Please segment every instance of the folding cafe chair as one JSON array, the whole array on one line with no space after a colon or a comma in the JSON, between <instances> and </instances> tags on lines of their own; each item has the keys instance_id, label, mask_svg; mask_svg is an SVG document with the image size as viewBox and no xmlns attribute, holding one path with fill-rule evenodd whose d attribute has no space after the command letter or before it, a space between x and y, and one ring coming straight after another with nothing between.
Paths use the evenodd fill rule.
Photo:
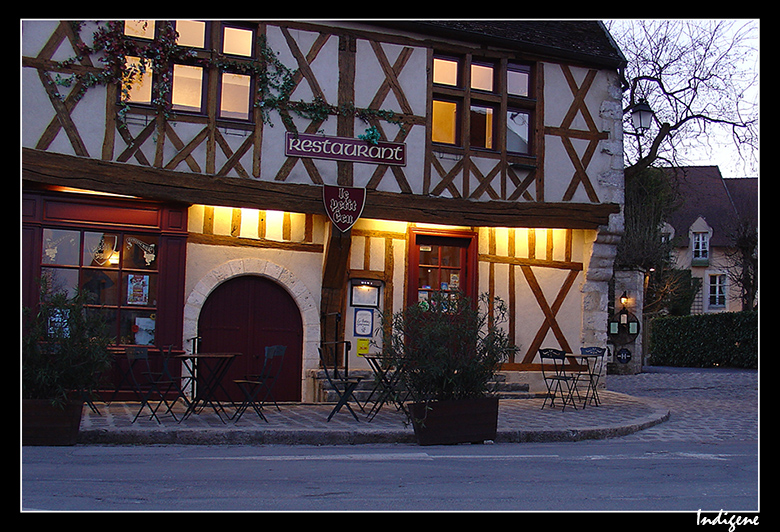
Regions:
<instances>
[{"instance_id":1,"label":"folding cafe chair","mask_svg":"<svg viewBox=\"0 0 780 532\"><path fill-rule=\"evenodd\" d=\"M262 407L266 400L270 397L277 409L280 410L273 393L273 387L280 373L286 349L284 345L266 346L263 365L259 374L247 375L244 379L234 380L244 395L244 400L235 413L233 419L237 422L250 405L262 420L268 422L262 412Z\"/></svg>"},{"instance_id":2,"label":"folding cafe chair","mask_svg":"<svg viewBox=\"0 0 780 532\"><path fill-rule=\"evenodd\" d=\"M607 348L601 347L581 347L580 354L585 360L587 364L587 373L583 375L586 379L586 389L583 407L585 407L590 399L591 404L598 406L601 402L598 392L598 386L603 366Z\"/></svg>"},{"instance_id":3,"label":"folding cafe chair","mask_svg":"<svg viewBox=\"0 0 780 532\"><path fill-rule=\"evenodd\" d=\"M324 342L319 349L320 360L327 380L335 391L339 399L334 408L326 419L330 421L335 414L339 412L342 407L346 406L355 419L359 422L359 419L349 404L350 397L364 412L363 407L359 404L353 392L364 378L359 376L349 377L346 364L343 372L339 372L336 350L339 344L344 344L345 348L344 358L345 362L348 358L351 345L350 341L338 341L336 342ZM333 349L329 349L327 344L333 345ZM332 364L332 371L328 366Z\"/></svg>"},{"instance_id":4,"label":"folding cafe chair","mask_svg":"<svg viewBox=\"0 0 780 532\"><path fill-rule=\"evenodd\" d=\"M542 369L542 375L548 390L543 403L542 410L547 403L548 399L550 400L550 407L554 406L555 399L558 394L561 399L562 411L564 411L567 403L570 403L576 409L573 394L576 389L578 375L567 371L564 363L566 356L565 352L561 350L549 348L539 349Z\"/></svg>"},{"instance_id":5,"label":"folding cafe chair","mask_svg":"<svg viewBox=\"0 0 780 532\"><path fill-rule=\"evenodd\" d=\"M168 402L167 396L175 386L175 381L166 376L161 372L153 372L149 363L148 347L127 347L125 352L129 366L129 373L136 392L141 402L141 406L133 419L134 423L144 409L148 408L151 413L150 419L154 418L159 424L160 420L156 414L163 402L166 406L166 413L170 413L176 421L177 418L172 410L173 404ZM149 401L154 396L158 402L154 409ZM140 369L135 366L140 363Z\"/></svg>"}]
</instances>

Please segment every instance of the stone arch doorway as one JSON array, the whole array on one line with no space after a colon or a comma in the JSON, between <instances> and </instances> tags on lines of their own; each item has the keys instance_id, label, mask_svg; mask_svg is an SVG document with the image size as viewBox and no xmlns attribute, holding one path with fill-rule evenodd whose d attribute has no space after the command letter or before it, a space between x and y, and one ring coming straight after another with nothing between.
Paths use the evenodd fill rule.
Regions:
<instances>
[{"instance_id":1,"label":"stone arch doorway","mask_svg":"<svg viewBox=\"0 0 780 532\"><path fill-rule=\"evenodd\" d=\"M216 286L203 303L198 320L199 351L204 352L238 352L243 354L233 364L223 380L225 390L232 400L241 399L241 393L233 381L258 372L262 365L264 348L271 345L287 345L284 362L278 382L274 385L274 395L278 401L301 401L301 379L303 355L303 325L301 313L294 299L284 287L269 278L255 275L240 275L231 278ZM221 400L226 400L225 394L220 391L217 396Z\"/></svg>"}]
</instances>

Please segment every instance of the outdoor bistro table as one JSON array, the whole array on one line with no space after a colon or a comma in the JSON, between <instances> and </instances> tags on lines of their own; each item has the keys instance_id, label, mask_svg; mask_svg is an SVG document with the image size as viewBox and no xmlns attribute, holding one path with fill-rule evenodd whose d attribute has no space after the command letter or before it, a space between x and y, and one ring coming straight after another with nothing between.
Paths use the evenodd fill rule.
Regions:
<instances>
[{"instance_id":1,"label":"outdoor bistro table","mask_svg":"<svg viewBox=\"0 0 780 532\"><path fill-rule=\"evenodd\" d=\"M211 407L221 420L225 422L218 410L224 410L217 400L215 394L218 388L226 393L222 384L223 379L235 359L241 353L195 353L178 355L171 357L181 359L192 377L193 390L192 399L181 420L185 419L199 408Z\"/></svg>"},{"instance_id":2,"label":"outdoor bistro table","mask_svg":"<svg viewBox=\"0 0 780 532\"><path fill-rule=\"evenodd\" d=\"M391 359L377 355L364 355L376 377L376 383L374 388L369 396L369 401L377 393L378 397L368 414L368 418L370 422L379 412L388 399L395 403L398 409L405 411L403 403L399 396L400 390L398 386L401 379L403 367L401 366L392 368L383 363Z\"/></svg>"},{"instance_id":3,"label":"outdoor bistro table","mask_svg":"<svg viewBox=\"0 0 780 532\"><path fill-rule=\"evenodd\" d=\"M599 364L605 355L603 351L596 352L592 351L587 353L573 354L571 356L581 359L587 368L585 375L588 379L583 408L587 405L589 398L594 406L600 406L600 400L597 389L597 386L600 379L600 373L601 365Z\"/></svg>"}]
</instances>

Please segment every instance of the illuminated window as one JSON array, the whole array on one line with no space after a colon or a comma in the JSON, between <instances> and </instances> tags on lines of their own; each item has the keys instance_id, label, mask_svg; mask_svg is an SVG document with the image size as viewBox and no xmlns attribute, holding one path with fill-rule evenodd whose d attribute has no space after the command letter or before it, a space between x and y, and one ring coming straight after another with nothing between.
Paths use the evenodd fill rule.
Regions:
<instances>
[{"instance_id":1,"label":"illuminated window","mask_svg":"<svg viewBox=\"0 0 780 532\"><path fill-rule=\"evenodd\" d=\"M477 252L476 235L469 232L438 230L430 230L413 228L410 233L408 265L407 275L408 281L407 304L430 301L436 293L453 297L460 293L470 297L474 297Z\"/></svg>"},{"instance_id":2,"label":"illuminated window","mask_svg":"<svg viewBox=\"0 0 780 532\"><path fill-rule=\"evenodd\" d=\"M457 133L458 107L457 103L448 101L434 100L433 103L432 129L432 138L433 142L449 144L455 144L458 142Z\"/></svg>"},{"instance_id":3,"label":"illuminated window","mask_svg":"<svg viewBox=\"0 0 780 532\"><path fill-rule=\"evenodd\" d=\"M74 229L44 228L42 232L41 277L46 278L53 290L73 296L77 289L86 292L90 310L104 315L120 344L155 345L156 320L158 300L158 273L159 239L157 235Z\"/></svg>"},{"instance_id":4,"label":"illuminated window","mask_svg":"<svg viewBox=\"0 0 780 532\"><path fill-rule=\"evenodd\" d=\"M533 129L531 125L536 102L531 96L531 66L509 63L503 73L498 68L505 63L497 59L485 58L471 60L470 56L460 57L435 56L433 60L432 90L433 94L431 140L436 143L501 152L505 150L512 155L533 155ZM465 71L468 75L468 85L463 84L460 75Z\"/></svg>"},{"instance_id":5,"label":"illuminated window","mask_svg":"<svg viewBox=\"0 0 780 532\"><path fill-rule=\"evenodd\" d=\"M434 58L433 75L433 82L437 84L453 86L458 86L458 61L444 58Z\"/></svg>"},{"instance_id":6,"label":"illuminated window","mask_svg":"<svg viewBox=\"0 0 780 532\"><path fill-rule=\"evenodd\" d=\"M145 104L151 103L152 95L152 75L151 70L147 70L147 65L142 64L141 59L137 57L126 56L125 60L127 73L123 82L123 91L126 91L126 95L127 101L134 103Z\"/></svg>"},{"instance_id":7,"label":"illuminated window","mask_svg":"<svg viewBox=\"0 0 780 532\"><path fill-rule=\"evenodd\" d=\"M223 53L232 55L236 55L250 57L253 55L253 30L225 26L223 29Z\"/></svg>"},{"instance_id":8,"label":"illuminated window","mask_svg":"<svg viewBox=\"0 0 780 532\"><path fill-rule=\"evenodd\" d=\"M492 66L476 64L472 64L471 69L471 88L481 90L493 92L494 75L494 71Z\"/></svg>"},{"instance_id":9,"label":"illuminated window","mask_svg":"<svg viewBox=\"0 0 780 532\"><path fill-rule=\"evenodd\" d=\"M185 111L200 112L202 108L203 80L203 68L187 65L174 65L173 70L172 97L173 110Z\"/></svg>"},{"instance_id":10,"label":"illuminated window","mask_svg":"<svg viewBox=\"0 0 780 532\"><path fill-rule=\"evenodd\" d=\"M126 20L124 23L124 34L131 37L150 39L150 40L154 38L155 30L155 25L154 21L148 20Z\"/></svg>"},{"instance_id":11,"label":"illuminated window","mask_svg":"<svg viewBox=\"0 0 780 532\"><path fill-rule=\"evenodd\" d=\"M244 120L249 120L250 98L250 76L230 73L222 73L222 81L220 111L220 117Z\"/></svg>"},{"instance_id":12,"label":"illuminated window","mask_svg":"<svg viewBox=\"0 0 780 532\"><path fill-rule=\"evenodd\" d=\"M201 21L185 20L179 20L175 22L175 27L178 34L177 45L195 48L205 48L206 23Z\"/></svg>"}]
</instances>

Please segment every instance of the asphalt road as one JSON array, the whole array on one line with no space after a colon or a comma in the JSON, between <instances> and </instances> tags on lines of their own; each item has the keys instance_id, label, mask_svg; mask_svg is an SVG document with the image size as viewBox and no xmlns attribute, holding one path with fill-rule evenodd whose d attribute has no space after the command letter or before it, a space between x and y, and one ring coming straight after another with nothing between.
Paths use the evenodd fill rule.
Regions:
<instances>
[{"instance_id":1,"label":"asphalt road","mask_svg":"<svg viewBox=\"0 0 780 532\"><path fill-rule=\"evenodd\" d=\"M758 397L756 372L720 370L661 370L634 376L610 377L610 389L651 398L668 405L672 413L669 421L629 436L606 440L563 443L533 443L423 447L410 445L298 446L102 446L84 445L62 448L23 447L20 507L26 511L462 511L688 512L684 518L691 520L697 511L738 513L759 510Z\"/></svg>"}]
</instances>

